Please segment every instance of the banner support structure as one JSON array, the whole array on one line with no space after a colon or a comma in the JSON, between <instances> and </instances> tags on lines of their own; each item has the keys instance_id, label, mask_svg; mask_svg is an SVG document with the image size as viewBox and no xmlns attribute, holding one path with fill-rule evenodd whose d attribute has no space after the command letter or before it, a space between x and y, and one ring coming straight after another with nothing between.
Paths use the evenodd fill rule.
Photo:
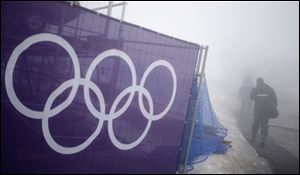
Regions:
<instances>
[{"instance_id":1,"label":"banner support structure","mask_svg":"<svg viewBox=\"0 0 300 175\"><path fill-rule=\"evenodd\" d=\"M203 47L201 46L199 51L198 60L196 67L196 77L194 81L196 81L198 88L201 84L201 80L203 79L205 68L207 56L208 50L208 46ZM192 142L192 138L194 130L196 120L195 111L196 111L194 107L193 115L193 119L191 129L189 136L189 138L187 148L186 155L183 168L183 172L186 173L186 168L188 161L190 153L191 144ZM202 68L201 65L202 57L203 52L204 50L204 55L202 64ZM198 91L196 94L197 98L199 94L199 92ZM201 72L199 74L199 70L201 66L201 68Z\"/></svg>"}]
</instances>

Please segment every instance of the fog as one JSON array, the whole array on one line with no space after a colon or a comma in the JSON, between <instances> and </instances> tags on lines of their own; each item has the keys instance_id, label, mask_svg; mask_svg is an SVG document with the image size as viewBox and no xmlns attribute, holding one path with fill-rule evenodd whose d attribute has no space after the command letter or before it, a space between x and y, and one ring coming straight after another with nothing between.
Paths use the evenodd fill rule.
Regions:
<instances>
[{"instance_id":1,"label":"fog","mask_svg":"<svg viewBox=\"0 0 300 175\"><path fill-rule=\"evenodd\" d=\"M251 76L254 82L257 77L263 77L265 81L275 89L278 97L278 106L280 113L280 117L272 122L276 124L299 129L299 2L129 2L126 7L125 20L132 23L169 35L182 39L204 45L209 45L208 58L206 68L206 76L213 95L213 90L224 91L232 94L233 98L237 95L243 78L246 74ZM104 6L106 2L81 2L81 5L91 8ZM113 8L112 16L118 18L121 16L121 7Z\"/></svg>"}]
</instances>

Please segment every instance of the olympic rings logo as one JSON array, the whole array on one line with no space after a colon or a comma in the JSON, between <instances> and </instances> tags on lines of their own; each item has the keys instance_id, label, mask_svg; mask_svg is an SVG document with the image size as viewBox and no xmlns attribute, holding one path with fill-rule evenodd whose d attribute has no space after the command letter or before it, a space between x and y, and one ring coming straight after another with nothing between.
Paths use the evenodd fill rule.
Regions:
<instances>
[{"instance_id":1,"label":"olympic rings logo","mask_svg":"<svg viewBox=\"0 0 300 175\"><path fill-rule=\"evenodd\" d=\"M25 116L34 119L42 119L42 129L43 135L48 145L57 152L63 154L72 154L77 153L83 150L92 143L92 142L99 134L102 128L104 121L108 121L108 134L114 146L121 150L128 150L137 146L146 136L150 128L152 122L160 119L165 116L172 106L176 94L177 86L176 74L174 69L170 63L164 60L159 60L152 63L145 71L139 84L137 83L137 79L135 67L131 59L127 54L120 50L112 49L100 53L92 62L88 69L85 78L80 78L80 67L78 58L74 50L70 44L60 36L48 33L41 33L29 37L17 46L13 51L8 61L5 73L5 87L10 101L17 110ZM49 95L45 105L43 111L36 111L29 108L22 104L15 92L13 84L13 74L16 62L22 52L23 52L32 45L39 42L44 42L46 41L56 43L65 49L70 56L74 67L74 78L68 80L63 83ZM84 86L84 98L87 107L91 114L99 120L96 130L82 143L73 147L66 147L59 144L54 140L50 132L48 120L53 117L69 106L72 102L80 85ZM105 110L105 100L101 91L95 83L91 81L92 74L96 67L101 61L110 56L114 56L118 57L127 63L130 69L132 78L132 85L123 90L115 99L108 113ZM113 130L113 120L121 116L130 106L136 91L138 94L138 102L142 115L148 120L146 128L137 140L127 144L122 143L117 139ZM154 104L151 96L147 89L144 88L145 82L150 72L158 66L165 66L170 72L173 79L173 86L171 98L165 109L160 114L154 114L153 109ZM55 99L68 88L72 88L68 98L56 107L52 109L51 108ZM96 95L99 101L100 106L100 110L97 110L92 104L89 90L92 90ZM129 93L129 97L123 106L117 110L117 107L120 102ZM142 97L145 96L149 105L149 111L145 110Z\"/></svg>"}]
</instances>

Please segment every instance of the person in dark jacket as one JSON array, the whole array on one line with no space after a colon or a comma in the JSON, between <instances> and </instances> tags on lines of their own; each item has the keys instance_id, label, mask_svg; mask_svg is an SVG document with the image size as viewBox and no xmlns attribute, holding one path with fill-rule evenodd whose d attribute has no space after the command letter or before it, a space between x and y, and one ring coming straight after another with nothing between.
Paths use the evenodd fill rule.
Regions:
<instances>
[{"instance_id":1,"label":"person in dark jacket","mask_svg":"<svg viewBox=\"0 0 300 175\"><path fill-rule=\"evenodd\" d=\"M256 87L253 88L251 92L251 99L255 101L254 108L254 119L252 127L252 137L251 142L255 144L255 140L258 129L261 128L261 132L262 138L260 146L263 147L265 146L265 142L268 134L268 121L270 117L269 110L269 105L272 104L272 105L277 106L277 98L275 92L272 87L271 87L264 82L263 78L257 78L256 83Z\"/></svg>"}]
</instances>

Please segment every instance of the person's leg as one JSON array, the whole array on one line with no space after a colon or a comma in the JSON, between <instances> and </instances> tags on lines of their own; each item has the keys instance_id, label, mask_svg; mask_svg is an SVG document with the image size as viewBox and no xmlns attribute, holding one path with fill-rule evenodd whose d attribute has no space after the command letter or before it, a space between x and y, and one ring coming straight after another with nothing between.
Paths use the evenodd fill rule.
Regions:
<instances>
[{"instance_id":1,"label":"person's leg","mask_svg":"<svg viewBox=\"0 0 300 175\"><path fill-rule=\"evenodd\" d=\"M261 141L261 145L259 146L264 147L265 145L268 133L268 122L269 118L268 117L264 117L262 118L261 127L261 134L262 136Z\"/></svg>"},{"instance_id":2,"label":"person's leg","mask_svg":"<svg viewBox=\"0 0 300 175\"><path fill-rule=\"evenodd\" d=\"M255 115L254 114L254 118L252 126L252 135L251 142L254 143L255 143L255 140L257 132L259 128L259 124L260 122L259 121L259 117Z\"/></svg>"}]
</instances>

